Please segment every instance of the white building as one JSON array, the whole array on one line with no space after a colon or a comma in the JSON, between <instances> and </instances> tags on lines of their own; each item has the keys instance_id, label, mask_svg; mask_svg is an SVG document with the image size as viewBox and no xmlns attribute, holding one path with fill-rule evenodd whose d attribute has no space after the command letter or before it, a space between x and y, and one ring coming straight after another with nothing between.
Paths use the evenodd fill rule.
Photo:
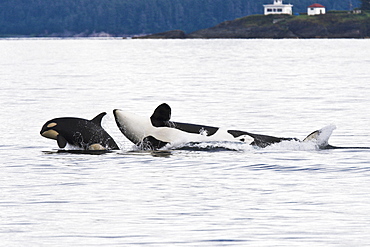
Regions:
<instances>
[{"instance_id":1,"label":"white building","mask_svg":"<svg viewBox=\"0 0 370 247\"><path fill-rule=\"evenodd\" d=\"M313 4L309 6L308 7L307 11L307 15L316 15L325 14L326 12L326 10L324 6L320 4L316 3L314 4Z\"/></svg>"},{"instance_id":2,"label":"white building","mask_svg":"<svg viewBox=\"0 0 370 247\"><path fill-rule=\"evenodd\" d=\"M263 5L264 7L264 15L275 14L285 14L292 15L292 9L293 5L289 4L284 4L283 5L282 0L274 0L273 4L269 4Z\"/></svg>"}]
</instances>

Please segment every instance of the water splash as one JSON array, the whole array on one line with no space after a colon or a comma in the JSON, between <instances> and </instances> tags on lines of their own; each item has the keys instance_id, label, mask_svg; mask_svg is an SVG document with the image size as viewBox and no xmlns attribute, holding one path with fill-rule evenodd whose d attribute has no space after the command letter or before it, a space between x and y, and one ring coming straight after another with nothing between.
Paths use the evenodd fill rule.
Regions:
<instances>
[{"instance_id":1,"label":"water splash","mask_svg":"<svg viewBox=\"0 0 370 247\"><path fill-rule=\"evenodd\" d=\"M291 141L284 141L279 143L273 144L264 148L256 147L245 143L237 142L203 142L197 143L193 142L187 143L183 143L176 145L168 145L163 148L163 150L176 150L199 151L215 152L222 151L229 151L246 152L250 152L258 150L279 151L309 151L318 150L319 148L316 143L312 142L302 142L293 140Z\"/></svg>"}]
</instances>

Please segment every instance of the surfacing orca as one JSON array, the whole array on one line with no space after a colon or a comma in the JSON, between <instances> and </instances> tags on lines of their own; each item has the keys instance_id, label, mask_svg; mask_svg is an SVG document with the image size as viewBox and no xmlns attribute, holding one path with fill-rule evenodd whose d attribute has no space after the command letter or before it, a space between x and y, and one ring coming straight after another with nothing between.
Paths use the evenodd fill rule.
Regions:
<instances>
[{"instance_id":1,"label":"surfacing orca","mask_svg":"<svg viewBox=\"0 0 370 247\"><path fill-rule=\"evenodd\" d=\"M67 143L71 145L76 146L85 150L117 150L120 148L118 146L111 136L102 128L101 123L102 119L106 114L106 112L102 112L94 118L90 120L79 118L68 117L62 118L56 118L46 122L43 126L40 133L43 136L57 141L59 148L63 148L66 147Z\"/></svg>"},{"instance_id":2,"label":"surfacing orca","mask_svg":"<svg viewBox=\"0 0 370 247\"><path fill-rule=\"evenodd\" d=\"M171 109L168 104L164 103L157 107L151 117L142 117L135 114L116 109L113 111L117 125L122 133L132 142L143 149L150 149L154 150L159 149L168 144L178 144L186 142L204 142L221 141L240 142L249 144L258 147L263 148L273 144L285 141L300 141L296 138L287 138L256 134L244 131L234 130L229 130L221 128L209 126L176 122L170 121L171 115ZM328 148L336 148L328 144L328 139L335 128L335 125L330 125L320 130L314 131L303 140L303 142L315 142L319 148L323 149Z\"/></svg>"}]
</instances>

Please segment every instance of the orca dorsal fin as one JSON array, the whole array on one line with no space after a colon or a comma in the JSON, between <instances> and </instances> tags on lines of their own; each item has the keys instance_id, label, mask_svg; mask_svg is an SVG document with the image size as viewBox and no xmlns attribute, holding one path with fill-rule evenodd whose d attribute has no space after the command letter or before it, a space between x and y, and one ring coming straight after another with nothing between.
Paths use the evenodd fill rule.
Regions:
<instances>
[{"instance_id":1,"label":"orca dorsal fin","mask_svg":"<svg viewBox=\"0 0 370 247\"><path fill-rule=\"evenodd\" d=\"M303 142L316 141L318 137L320 134L320 130L317 130L313 132L306 137L303 141Z\"/></svg>"},{"instance_id":2,"label":"orca dorsal fin","mask_svg":"<svg viewBox=\"0 0 370 247\"><path fill-rule=\"evenodd\" d=\"M170 120L171 116L171 109L169 105L165 103L164 103L160 105L154 110L154 112L150 118L151 122L154 127L163 127L167 126L166 123Z\"/></svg>"},{"instance_id":3,"label":"orca dorsal fin","mask_svg":"<svg viewBox=\"0 0 370 247\"><path fill-rule=\"evenodd\" d=\"M99 126L101 126L101 122L103 117L108 113L105 112L103 112L101 113L92 119L91 122L92 122L98 125Z\"/></svg>"},{"instance_id":4,"label":"orca dorsal fin","mask_svg":"<svg viewBox=\"0 0 370 247\"><path fill-rule=\"evenodd\" d=\"M329 139L332 133L336 128L336 126L332 124L327 126L319 130L317 130L308 135L303 141L304 142L312 142L316 144L319 148L324 148L329 145L328 142Z\"/></svg>"}]
</instances>

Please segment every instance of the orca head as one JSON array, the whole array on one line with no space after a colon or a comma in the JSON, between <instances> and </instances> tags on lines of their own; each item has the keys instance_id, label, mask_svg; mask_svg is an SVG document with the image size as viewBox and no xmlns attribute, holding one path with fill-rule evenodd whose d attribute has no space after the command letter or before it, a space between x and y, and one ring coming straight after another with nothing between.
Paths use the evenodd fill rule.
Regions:
<instances>
[{"instance_id":1,"label":"orca head","mask_svg":"<svg viewBox=\"0 0 370 247\"><path fill-rule=\"evenodd\" d=\"M57 122L56 119L54 119L45 123L42 128L40 132L40 134L44 137L55 140L57 140L57 136L59 135L58 128L59 127Z\"/></svg>"},{"instance_id":2,"label":"orca head","mask_svg":"<svg viewBox=\"0 0 370 247\"><path fill-rule=\"evenodd\" d=\"M144 117L117 109L113 111L116 123L119 129L124 135L127 138L136 145L143 149L158 149L164 146L170 142L171 138L178 133L179 130L176 130L173 123L169 121L171 117L171 109L169 105L165 103L163 103L156 108L153 113L151 117ZM159 128L161 127L167 127L165 128Z\"/></svg>"},{"instance_id":3,"label":"orca head","mask_svg":"<svg viewBox=\"0 0 370 247\"><path fill-rule=\"evenodd\" d=\"M154 127L170 127L170 123L169 121L171 117L171 109L169 105L165 103L164 103L160 105L154 110L154 112L150 118L151 122Z\"/></svg>"},{"instance_id":4,"label":"orca head","mask_svg":"<svg viewBox=\"0 0 370 247\"><path fill-rule=\"evenodd\" d=\"M63 129L63 121L60 120L62 119L54 119L45 123L42 128L40 132L41 135L46 138L52 139L57 141L58 145L60 148L64 148L67 144L67 142L66 138L62 136L61 132Z\"/></svg>"}]
</instances>

